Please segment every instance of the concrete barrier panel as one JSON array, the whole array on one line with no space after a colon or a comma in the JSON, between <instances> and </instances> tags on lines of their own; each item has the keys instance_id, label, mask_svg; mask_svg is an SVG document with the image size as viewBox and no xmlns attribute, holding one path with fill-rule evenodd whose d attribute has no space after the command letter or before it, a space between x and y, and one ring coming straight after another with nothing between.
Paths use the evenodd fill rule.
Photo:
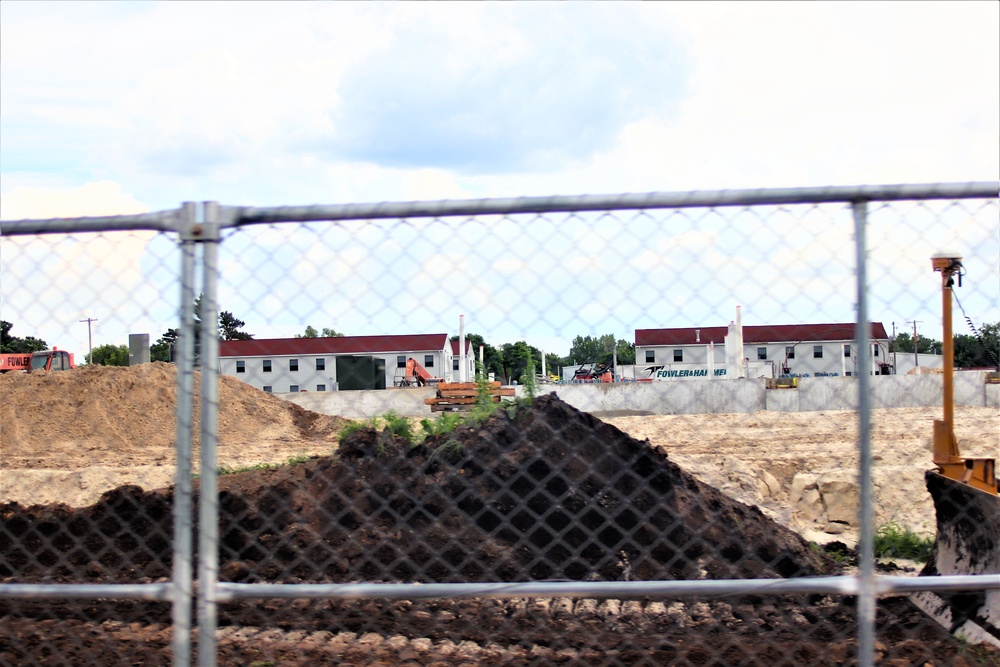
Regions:
<instances>
[{"instance_id":1,"label":"concrete barrier panel","mask_svg":"<svg viewBox=\"0 0 1000 667\"><path fill-rule=\"evenodd\" d=\"M857 379L852 377L822 377L818 378L803 378L799 380L799 411L848 410L857 410L858 402L858 392Z\"/></svg>"},{"instance_id":2,"label":"concrete barrier panel","mask_svg":"<svg viewBox=\"0 0 1000 667\"><path fill-rule=\"evenodd\" d=\"M956 405L963 405L981 407L986 407L985 380L985 371L962 371L955 374L954 387L954 400Z\"/></svg>"},{"instance_id":3,"label":"concrete barrier panel","mask_svg":"<svg viewBox=\"0 0 1000 667\"><path fill-rule=\"evenodd\" d=\"M645 383L585 384L541 385L538 394L556 392L561 399L580 410L600 416L736 413L750 413L761 410L790 412L836 410L856 410L858 403L858 378L854 377L799 378L798 388L767 390L763 381L755 379L737 380L720 380L688 379ZM312 411L358 419L382 415L391 410L400 416L427 417L433 415L423 399L435 396L434 389L418 388L381 390L314 392L277 395ZM928 407L942 405L942 375L873 376L870 383L872 408ZM1000 407L1000 385L986 385L983 371L964 371L955 375L955 405ZM524 386L517 386L516 397L524 396Z\"/></svg>"},{"instance_id":4,"label":"concrete barrier panel","mask_svg":"<svg viewBox=\"0 0 1000 667\"><path fill-rule=\"evenodd\" d=\"M896 376L881 376L873 377L871 385L871 408L923 407L942 403L942 375L898 375Z\"/></svg>"},{"instance_id":5,"label":"concrete barrier panel","mask_svg":"<svg viewBox=\"0 0 1000 667\"><path fill-rule=\"evenodd\" d=\"M431 416L430 406L424 404L424 399L435 396L434 389L416 388L401 389L289 393L276 395L311 411L354 419L364 419L385 414L391 410L400 416L419 417Z\"/></svg>"},{"instance_id":6,"label":"concrete barrier panel","mask_svg":"<svg viewBox=\"0 0 1000 667\"><path fill-rule=\"evenodd\" d=\"M984 385L985 391L985 404L987 407L1000 408L1000 384L990 384Z\"/></svg>"},{"instance_id":7,"label":"concrete barrier panel","mask_svg":"<svg viewBox=\"0 0 1000 667\"><path fill-rule=\"evenodd\" d=\"M800 405L798 389L773 389L766 392L766 404L765 409L769 411L792 412L796 412L800 411Z\"/></svg>"}]
</instances>

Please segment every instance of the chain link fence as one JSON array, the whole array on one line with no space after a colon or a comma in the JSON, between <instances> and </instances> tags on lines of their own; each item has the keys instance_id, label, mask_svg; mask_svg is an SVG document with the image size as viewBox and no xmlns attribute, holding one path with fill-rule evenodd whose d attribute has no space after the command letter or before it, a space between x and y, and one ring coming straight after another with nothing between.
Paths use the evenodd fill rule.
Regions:
<instances>
[{"instance_id":1,"label":"chain link fence","mask_svg":"<svg viewBox=\"0 0 1000 667\"><path fill-rule=\"evenodd\" d=\"M42 331L48 345L74 350L77 364L114 351L79 343L83 322L131 340L129 369L91 364L69 373L4 373L0 549L0 664L349 665L623 665L996 664L1000 650L949 635L1000 625L1000 525L990 500L922 471L932 468L928 420L914 420L916 448L880 447L884 415L940 405L951 381L962 455L995 458L998 394L986 367L955 374L909 374L935 360L891 345L903 331L941 332L942 285L929 260L940 249L962 259L955 295L987 351L1000 297L997 183L977 183L259 208L196 204L140 216L4 222L1 236L5 337L18 345ZM759 505L683 462L692 447L715 449L722 466L740 442L771 442L752 455L754 489L763 484L772 502ZM557 359L573 344L614 332L613 382L574 384L574 370L598 359ZM836 489L808 463L829 441L847 437ZM886 564L925 550L934 531L948 538L922 576ZM810 510L830 529L826 545L792 530ZM937 525L915 535L918 509L938 500ZM879 502L893 491L916 498L887 518ZM642 429L657 419L675 420L675 435L650 438ZM841 433L805 434L831 412ZM838 530L857 531L857 551L836 540Z\"/></svg>"}]
</instances>

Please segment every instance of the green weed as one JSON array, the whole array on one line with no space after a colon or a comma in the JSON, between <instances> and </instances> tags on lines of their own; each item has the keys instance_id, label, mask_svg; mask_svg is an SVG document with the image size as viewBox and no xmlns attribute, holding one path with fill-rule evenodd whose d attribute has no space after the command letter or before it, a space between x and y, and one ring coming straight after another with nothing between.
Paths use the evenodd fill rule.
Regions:
<instances>
[{"instance_id":1,"label":"green weed","mask_svg":"<svg viewBox=\"0 0 1000 667\"><path fill-rule=\"evenodd\" d=\"M385 425L383 430L396 437L401 438L411 445L415 443L416 437L412 423L409 418L397 415L394 411L390 410L380 417Z\"/></svg>"},{"instance_id":2,"label":"green weed","mask_svg":"<svg viewBox=\"0 0 1000 667\"><path fill-rule=\"evenodd\" d=\"M876 558L902 558L923 563L929 559L933 550L935 541L933 537L918 534L893 520L878 528L873 540L873 553Z\"/></svg>"},{"instance_id":3,"label":"green weed","mask_svg":"<svg viewBox=\"0 0 1000 667\"><path fill-rule=\"evenodd\" d=\"M456 412L442 412L434 419L423 418L420 422L421 427L426 437L441 435L453 432L463 423L464 419L463 414Z\"/></svg>"},{"instance_id":4,"label":"green weed","mask_svg":"<svg viewBox=\"0 0 1000 667\"><path fill-rule=\"evenodd\" d=\"M361 421L352 421L343 426L338 433L338 441L342 444L346 438L354 433L363 429L370 425Z\"/></svg>"}]
</instances>

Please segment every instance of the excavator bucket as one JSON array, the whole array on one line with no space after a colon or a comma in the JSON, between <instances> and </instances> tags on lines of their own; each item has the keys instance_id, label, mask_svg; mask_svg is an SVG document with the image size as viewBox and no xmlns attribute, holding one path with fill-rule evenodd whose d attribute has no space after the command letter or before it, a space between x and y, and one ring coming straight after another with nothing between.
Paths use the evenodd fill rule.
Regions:
<instances>
[{"instance_id":1,"label":"excavator bucket","mask_svg":"<svg viewBox=\"0 0 1000 667\"><path fill-rule=\"evenodd\" d=\"M1000 585L1000 496L983 491L964 483L929 470L925 475L927 488L932 497L936 512L937 535L933 561L925 569L923 574L952 575L993 575ZM1000 589L994 588L981 591L967 591L951 594L919 593L915 600L922 608L954 633L973 643L990 643L1000 648Z\"/></svg>"}]
</instances>

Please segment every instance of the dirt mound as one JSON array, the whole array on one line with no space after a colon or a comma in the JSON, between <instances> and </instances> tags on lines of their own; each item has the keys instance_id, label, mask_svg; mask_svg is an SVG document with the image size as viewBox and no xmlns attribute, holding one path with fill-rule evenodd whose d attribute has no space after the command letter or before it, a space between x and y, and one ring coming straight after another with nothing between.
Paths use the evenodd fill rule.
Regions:
<instances>
[{"instance_id":1,"label":"dirt mound","mask_svg":"<svg viewBox=\"0 0 1000 667\"><path fill-rule=\"evenodd\" d=\"M141 483L147 488L164 487L172 483L176 434L176 366L156 361L132 367L86 366L70 372L39 374L9 373L0 375L0 426L2 433L0 440L0 499L18 501L24 504L63 502L80 507L95 502L101 493L125 483ZM337 433L347 421L341 418L313 413L229 377L219 377L218 464L229 468L266 463L282 463L292 455L330 453L336 446ZM201 373L194 374L197 396Z\"/></svg>"},{"instance_id":2,"label":"dirt mound","mask_svg":"<svg viewBox=\"0 0 1000 667\"><path fill-rule=\"evenodd\" d=\"M414 447L385 433L363 428L342 444L338 457L321 457L296 466L224 476L220 483L222 572L233 580L388 581L494 581L564 579L676 579L808 576L830 571L832 565L815 553L801 537L684 473L662 453L548 394L512 414L500 409L481 429L465 428ZM169 566L170 497L164 493L149 493L133 486L106 493L94 507L75 511L60 507L25 509L15 503L4 506L4 526L14 540L30 543L15 555L7 551L0 562L2 576L90 577L76 566L87 566L91 559L84 554L59 559L55 572L30 556L45 545L29 541L43 522L50 536L65 530L94 544L92 553L108 553L110 561L90 570L115 579L162 576ZM114 546L106 552L96 541Z\"/></svg>"},{"instance_id":3,"label":"dirt mound","mask_svg":"<svg viewBox=\"0 0 1000 667\"><path fill-rule=\"evenodd\" d=\"M805 576L836 572L835 563L812 549L796 534L689 476L655 449L549 395L524 406L498 411L480 429L464 428L413 446L384 432L362 429L345 441L335 457L319 457L292 466L223 476L220 480L220 572L223 580L268 582L602 580ZM620 601L616 600L258 600L227 602L219 605L220 664L284 663L492 665L553 664L776 664L793 657L797 664L846 664L855 652L856 615L851 597L749 595L707 600ZM7 581L133 582L170 577L172 496L131 486L112 490L91 507L0 505L0 577ZM56 643L65 656L92 657L97 646L154 664L169 664L164 628L170 625L170 607L158 601L0 601L0 656L17 665L35 645ZM902 598L879 603L880 657L917 665L934 658L962 665L959 644Z\"/></svg>"}]
</instances>

